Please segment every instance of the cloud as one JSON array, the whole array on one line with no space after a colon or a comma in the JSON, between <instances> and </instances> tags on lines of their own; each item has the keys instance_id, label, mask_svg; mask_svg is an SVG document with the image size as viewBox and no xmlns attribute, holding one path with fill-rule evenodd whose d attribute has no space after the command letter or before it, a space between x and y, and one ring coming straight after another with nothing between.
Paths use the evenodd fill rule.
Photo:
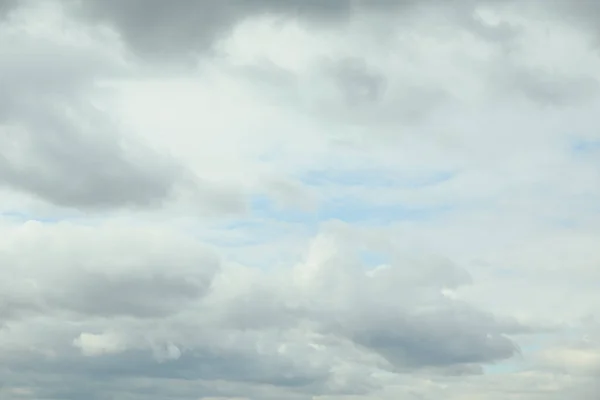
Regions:
<instances>
[{"instance_id":1,"label":"cloud","mask_svg":"<svg viewBox=\"0 0 600 400\"><path fill-rule=\"evenodd\" d=\"M563 2L431 1L237 1L128 1L0 2L0 238L0 394L2 398L118 399L166 398L334 400L431 399L594 399L598 375L597 272L598 212L600 165L596 159L599 63L592 7Z\"/></svg>"},{"instance_id":2,"label":"cloud","mask_svg":"<svg viewBox=\"0 0 600 400\"><path fill-rule=\"evenodd\" d=\"M58 206L86 210L103 210L117 208L159 206L182 192L189 193L209 208L230 210L244 208L234 199L226 199L219 188L206 187L174 160L151 149L117 120L108 116L101 103L106 94L99 86L103 81L129 75L136 68L119 44L101 31L86 27L66 19L58 5L49 3L45 6L27 13L27 8L16 10L2 28L2 55L7 61L2 63L0 74L4 90L0 100L0 128L2 132L0 160L0 184L32 195ZM46 21L48 26L25 34L20 33L31 21L36 19ZM69 26L69 34L62 34L51 27L61 23Z\"/></svg>"},{"instance_id":3,"label":"cloud","mask_svg":"<svg viewBox=\"0 0 600 400\"><path fill-rule=\"evenodd\" d=\"M80 227L62 223L48 226L30 221L22 227L6 227L11 234L11 257L2 263L9 266L4 283L15 288L30 285L30 299L36 299L41 308L35 319L9 319L4 352L17 372L36 362L36 373L45 378L61 370L61 383L76 378L87 380L100 375L112 379L132 379L137 376L152 376L157 379L228 380L256 385L270 384L300 393L366 393L380 386L368 375L360 378L362 369L388 371L434 368L446 374L470 372L479 363L508 358L517 350L513 342L504 336L523 329L449 299L438 290L443 287L454 287L469 281L464 272L447 263L427 259L420 264L396 261L394 265L370 272L362 267L354 249L370 242L341 223L330 226L309 242L304 260L294 268L268 273L245 267L225 267L211 282L216 262L196 244L173 233L116 225ZM41 330L42 316L49 326ZM31 248L41 249L34 253L26 253ZM79 355L68 347L81 351Z\"/></svg>"},{"instance_id":4,"label":"cloud","mask_svg":"<svg viewBox=\"0 0 600 400\"><path fill-rule=\"evenodd\" d=\"M111 226L84 227L66 223L48 227L32 221L19 228L8 226L4 231L11 234L11 251L3 254L5 294L8 298L7 312L17 317L19 311L35 310L47 313L60 310L68 311L84 316L98 316L102 317L129 316L144 318L168 315L179 311L205 294L219 265L218 259L199 244L185 238L179 238L168 231L146 232L142 228ZM152 248L151 252L145 253L146 248ZM34 254L28 249L37 249Z\"/></svg>"},{"instance_id":5,"label":"cloud","mask_svg":"<svg viewBox=\"0 0 600 400\"><path fill-rule=\"evenodd\" d=\"M74 346L80 348L83 354L87 356L94 356L104 354L113 354L121 352L125 349L119 341L119 338L109 334L97 334L83 333L73 341Z\"/></svg>"},{"instance_id":6,"label":"cloud","mask_svg":"<svg viewBox=\"0 0 600 400\"><path fill-rule=\"evenodd\" d=\"M226 34L238 23L250 17L263 14L279 14L321 20L337 19L350 13L351 5L346 1L335 1L324 4L314 1L301 3L290 1L277 2L269 0L237 1L225 3L214 1L198 3L186 1L179 1L167 6L158 1L151 2L133 1L126 5L117 1L94 1L84 3L82 11L85 16L107 23L115 28L131 46L145 56L171 56L181 52L203 51L210 48L214 41Z\"/></svg>"},{"instance_id":7,"label":"cloud","mask_svg":"<svg viewBox=\"0 0 600 400\"><path fill-rule=\"evenodd\" d=\"M316 315L327 331L348 337L358 345L371 349L400 369L407 367L447 366L475 363L509 357L517 351L511 340L501 335L519 327L508 327L490 316L465 306L444 296L442 288L454 288L468 282L470 278L463 271L438 259L420 260L402 259L401 254L394 255L392 264L379 267L369 274L362 269L351 244L340 244L336 234L326 233L318 236L311 245L306 261L297 271L309 298L319 298L319 304L314 304Z\"/></svg>"}]
</instances>

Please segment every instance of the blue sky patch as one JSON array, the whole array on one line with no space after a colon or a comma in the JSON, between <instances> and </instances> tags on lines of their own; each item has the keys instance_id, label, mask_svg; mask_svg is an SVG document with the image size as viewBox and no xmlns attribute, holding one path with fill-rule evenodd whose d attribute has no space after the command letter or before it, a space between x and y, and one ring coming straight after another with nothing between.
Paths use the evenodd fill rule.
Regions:
<instances>
[{"instance_id":1,"label":"blue sky patch","mask_svg":"<svg viewBox=\"0 0 600 400\"><path fill-rule=\"evenodd\" d=\"M45 223L56 223L60 222L65 219L58 217L47 217L15 211L8 211L0 213L0 215L2 218L18 222L37 221Z\"/></svg>"},{"instance_id":2,"label":"blue sky patch","mask_svg":"<svg viewBox=\"0 0 600 400\"><path fill-rule=\"evenodd\" d=\"M366 267L370 268L374 268L384 264L387 264L391 261L389 256L381 252L369 250L359 250L359 256L362 262Z\"/></svg>"},{"instance_id":3,"label":"blue sky patch","mask_svg":"<svg viewBox=\"0 0 600 400\"><path fill-rule=\"evenodd\" d=\"M421 207L398 204L386 205L375 205L353 198L344 198L330 199L321 203L316 212L307 212L299 210L279 208L268 196L253 196L251 203L252 214L257 218L316 225L326 220L339 220L350 223L373 223L377 225L385 225L392 222L406 220L424 220L441 215L454 209L453 205L444 205L429 207Z\"/></svg>"},{"instance_id":4,"label":"blue sky patch","mask_svg":"<svg viewBox=\"0 0 600 400\"><path fill-rule=\"evenodd\" d=\"M575 154L587 153L591 152L600 151L600 140L589 140L578 138L571 141L571 149Z\"/></svg>"}]
</instances>

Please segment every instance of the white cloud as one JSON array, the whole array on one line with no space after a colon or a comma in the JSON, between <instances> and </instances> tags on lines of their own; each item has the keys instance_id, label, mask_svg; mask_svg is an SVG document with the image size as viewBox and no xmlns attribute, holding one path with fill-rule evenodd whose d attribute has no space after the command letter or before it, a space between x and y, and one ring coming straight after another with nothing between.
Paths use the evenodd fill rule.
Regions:
<instances>
[{"instance_id":1,"label":"white cloud","mask_svg":"<svg viewBox=\"0 0 600 400\"><path fill-rule=\"evenodd\" d=\"M83 333L73 341L73 345L79 348L84 356L96 356L106 354L115 354L123 352L126 348L119 337L110 333L97 334L87 333Z\"/></svg>"}]
</instances>

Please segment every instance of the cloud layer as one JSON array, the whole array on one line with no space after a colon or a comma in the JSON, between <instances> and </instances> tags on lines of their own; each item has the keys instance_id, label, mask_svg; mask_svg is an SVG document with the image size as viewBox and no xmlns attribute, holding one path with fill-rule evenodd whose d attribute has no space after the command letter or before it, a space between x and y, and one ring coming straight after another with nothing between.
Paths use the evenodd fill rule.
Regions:
<instances>
[{"instance_id":1,"label":"cloud layer","mask_svg":"<svg viewBox=\"0 0 600 400\"><path fill-rule=\"evenodd\" d=\"M0 1L0 331L0 396L4 399L279 399L306 400L447 399L596 399L600 370L598 272L600 141L595 119L600 107L597 7L588 2L552 1L275 1L27 1Z\"/></svg>"}]
</instances>

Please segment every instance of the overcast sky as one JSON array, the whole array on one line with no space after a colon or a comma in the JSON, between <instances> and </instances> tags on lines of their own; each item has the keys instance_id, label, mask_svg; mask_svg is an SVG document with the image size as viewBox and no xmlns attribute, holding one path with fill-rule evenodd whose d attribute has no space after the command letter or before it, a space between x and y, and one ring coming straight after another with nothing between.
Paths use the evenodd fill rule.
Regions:
<instances>
[{"instance_id":1,"label":"overcast sky","mask_svg":"<svg viewBox=\"0 0 600 400\"><path fill-rule=\"evenodd\" d=\"M143 400L596 400L600 378L600 13L600 2L587 0L0 0L0 397L4 400Z\"/></svg>"}]
</instances>

